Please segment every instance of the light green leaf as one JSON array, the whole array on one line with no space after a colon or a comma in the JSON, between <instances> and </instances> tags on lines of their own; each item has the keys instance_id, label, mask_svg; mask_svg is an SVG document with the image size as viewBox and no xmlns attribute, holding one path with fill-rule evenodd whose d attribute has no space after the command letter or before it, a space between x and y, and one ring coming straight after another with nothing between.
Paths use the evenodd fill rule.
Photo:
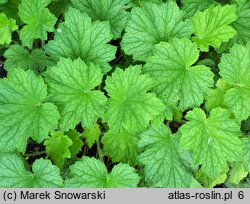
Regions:
<instances>
[{"instance_id":1,"label":"light green leaf","mask_svg":"<svg viewBox=\"0 0 250 204\"><path fill-rule=\"evenodd\" d=\"M26 71L19 69L14 69L8 72L8 77L0 80L0 151L4 152L16 150L24 152L26 147L27 140L30 136L36 141L40 143L41 142L48 137L48 132L57 128L59 114L55 105L51 103L44 102L47 94L47 88L42 78L37 76L30 70Z\"/></svg>"},{"instance_id":2,"label":"light green leaf","mask_svg":"<svg viewBox=\"0 0 250 204\"><path fill-rule=\"evenodd\" d=\"M146 75L141 74L141 66L137 65L139 66L130 67L124 70L118 68L113 72L111 77L107 77L105 89L110 97L108 105L108 109L105 115L105 118L110 128L118 132L124 129L128 131L138 131L143 130L150 124L148 123L163 111L165 107L161 100L156 97L154 93L148 93L154 85L154 81Z\"/></svg>"},{"instance_id":3,"label":"light green leaf","mask_svg":"<svg viewBox=\"0 0 250 204\"><path fill-rule=\"evenodd\" d=\"M74 7L78 9L82 12L86 12L93 20L108 21L110 24L111 30L113 35L115 39L119 37L120 37L122 30L124 29L127 22L128 16L129 13L125 11L125 7L129 2L130 4L131 0L98 0L100 1L92 0L88 0L84 1L80 0L71 0L72 4L72 7Z\"/></svg>"},{"instance_id":4,"label":"light green leaf","mask_svg":"<svg viewBox=\"0 0 250 204\"><path fill-rule=\"evenodd\" d=\"M174 135L171 135L170 130L165 126L163 125L159 127L152 127L146 131L141 134L141 139L139 143L139 147L146 150L139 156L139 160L141 164L145 165L144 170L146 181L152 183L156 187L163 187L178 188L189 187L191 183L191 175L188 171L183 164L184 162L184 158L182 152L183 151L179 145L174 139Z\"/></svg>"},{"instance_id":5,"label":"light green leaf","mask_svg":"<svg viewBox=\"0 0 250 204\"><path fill-rule=\"evenodd\" d=\"M91 62L97 65L100 65L104 72L108 72L111 68L108 62L115 58L116 47L111 45L107 44L112 38L112 34L110 32L110 27L108 22L99 22L97 21L92 23L91 19L86 13L82 13L76 9L70 8L65 14L65 21L60 24L55 34L54 40L51 40L45 47L46 53L57 59L61 56L66 58L69 57L72 59L76 59L80 57L86 64Z\"/></svg>"},{"instance_id":6,"label":"light green leaf","mask_svg":"<svg viewBox=\"0 0 250 204\"><path fill-rule=\"evenodd\" d=\"M18 14L19 14L21 20L26 24L22 29L20 33L20 37L22 41L22 44L31 48L32 44L35 39L47 40L47 32L51 32L54 31L54 26L57 20L57 18L52 14L50 12L48 8L46 8L47 6L51 1L52 0L22 0L20 5L19 3L19 10Z\"/></svg>"},{"instance_id":7,"label":"light green leaf","mask_svg":"<svg viewBox=\"0 0 250 204\"><path fill-rule=\"evenodd\" d=\"M102 75L100 67L91 63L87 65L79 58L75 60L61 58L57 65L49 68L46 72L47 81L49 88L49 99L53 102L58 105L61 114L61 118L59 126L61 130L66 131L70 129L74 129L76 125L80 122L85 126L90 127L96 122L97 118L102 116L106 102L106 98L102 92L98 90L94 90L102 81L103 73Z\"/></svg>"},{"instance_id":8,"label":"light green leaf","mask_svg":"<svg viewBox=\"0 0 250 204\"><path fill-rule=\"evenodd\" d=\"M242 150L243 146L241 140L237 137L241 135L241 134L239 125L234 120L229 118L230 113L226 110L218 107L219 108L212 109L208 118L207 119L205 113L201 109L195 108L187 113L186 119L190 121L183 125L179 130L182 135L180 143L184 147L192 151L192 154L197 164L202 164L201 171L205 173L209 178L213 180L223 173L227 171L228 167L227 161L231 161L230 162L242 160Z\"/></svg>"},{"instance_id":9,"label":"light green leaf","mask_svg":"<svg viewBox=\"0 0 250 204\"><path fill-rule=\"evenodd\" d=\"M65 135L67 135L73 143L70 147L69 145L69 149L71 157L75 157L81 150L83 145L83 142L80 137L81 137L81 133L80 135L77 131L73 130L69 130L71 131L65 132Z\"/></svg>"},{"instance_id":10,"label":"light green leaf","mask_svg":"<svg viewBox=\"0 0 250 204\"><path fill-rule=\"evenodd\" d=\"M213 179L212 179L205 173L200 169L196 174L195 177L196 178L198 182L202 183L204 186L204 187L208 188L212 188L217 185L221 184L225 182L227 178L227 173L228 169L224 172L222 173L217 177Z\"/></svg>"},{"instance_id":11,"label":"light green leaf","mask_svg":"<svg viewBox=\"0 0 250 204\"><path fill-rule=\"evenodd\" d=\"M7 2L7 0L0 0L0 4L3 4Z\"/></svg>"},{"instance_id":12,"label":"light green leaf","mask_svg":"<svg viewBox=\"0 0 250 204\"><path fill-rule=\"evenodd\" d=\"M250 40L250 1L248 0L236 0L237 4L237 8L236 12L237 18L235 22L231 25L236 29L237 32L234 38L235 41L236 39L236 42L246 45Z\"/></svg>"},{"instance_id":13,"label":"light green leaf","mask_svg":"<svg viewBox=\"0 0 250 204\"><path fill-rule=\"evenodd\" d=\"M31 69L32 70L36 72L40 72L44 70L47 66L51 65L52 63L49 59L45 54L45 52L41 49L34 49L30 52L20 45L16 44L9 47L8 49L4 54L4 58L5 56L6 60L4 64L4 68L7 70L14 68L21 68L25 70Z\"/></svg>"},{"instance_id":14,"label":"light green leaf","mask_svg":"<svg viewBox=\"0 0 250 204\"><path fill-rule=\"evenodd\" d=\"M238 185L242 179L243 179L248 175L248 171L246 171L246 170L243 163L241 162L233 162L231 165L231 170L229 172L229 178L228 180L230 183Z\"/></svg>"},{"instance_id":15,"label":"light green leaf","mask_svg":"<svg viewBox=\"0 0 250 204\"><path fill-rule=\"evenodd\" d=\"M198 11L191 19L192 22L194 27L194 32L196 36L192 37L192 41L197 42L197 44L201 51L208 51L209 49L209 45L210 45L216 48L219 48L222 42L228 42L236 33L236 32L230 25L231 23L235 21L237 17L236 14L236 6L234 5L227 5L223 6L219 5L215 7L211 7L202 12Z\"/></svg>"},{"instance_id":16,"label":"light green leaf","mask_svg":"<svg viewBox=\"0 0 250 204\"><path fill-rule=\"evenodd\" d=\"M235 117L240 121L246 119L250 116L250 74L249 70L250 66L250 43L248 43L246 47L237 44L232 48L228 54L223 54L221 61L219 65L220 72L219 72L223 80L232 85L233 87L227 91L226 90L225 97L225 104L227 105L230 112L234 113Z\"/></svg>"},{"instance_id":17,"label":"light green leaf","mask_svg":"<svg viewBox=\"0 0 250 204\"><path fill-rule=\"evenodd\" d=\"M50 156L51 160L60 168L62 168L64 164L66 158L71 158L71 156L69 148L73 143L71 139L66 135L65 135L61 132L51 132L51 136L45 140L44 144L46 149L46 153Z\"/></svg>"},{"instance_id":18,"label":"light green leaf","mask_svg":"<svg viewBox=\"0 0 250 204\"><path fill-rule=\"evenodd\" d=\"M61 178L59 168L53 165L50 160L41 159L37 160L33 163L32 168L33 173L26 169L27 165L22 158L14 154L1 154L0 157L0 187L3 188L58 188L63 186L63 179Z\"/></svg>"},{"instance_id":19,"label":"light green leaf","mask_svg":"<svg viewBox=\"0 0 250 204\"><path fill-rule=\"evenodd\" d=\"M84 157L82 159L70 167L71 178L65 180L65 187L70 188L135 188L139 182L140 178L136 172L134 168L131 167L127 164L119 164L113 167L111 173L108 173L106 168L104 164L99 160L94 158Z\"/></svg>"},{"instance_id":20,"label":"light green leaf","mask_svg":"<svg viewBox=\"0 0 250 204\"><path fill-rule=\"evenodd\" d=\"M98 124L94 124L92 127L88 128L88 127L84 129L83 136L86 140L87 144L89 147L90 148L92 148L93 144L98 140L99 140L100 134L101 132Z\"/></svg>"},{"instance_id":21,"label":"light green leaf","mask_svg":"<svg viewBox=\"0 0 250 204\"><path fill-rule=\"evenodd\" d=\"M206 110L210 111L214 108L219 107L219 106L223 108L228 108L225 106L224 99L224 95L226 91L232 87L232 86L233 85L229 84L220 78L217 82L216 84L216 88L214 89L209 89L207 96L205 97L206 101L205 105L206 109Z\"/></svg>"},{"instance_id":22,"label":"light green leaf","mask_svg":"<svg viewBox=\"0 0 250 204\"><path fill-rule=\"evenodd\" d=\"M189 107L199 106L203 101L204 96L207 92L209 88L213 86L213 74L208 67L201 65L191 66L199 59L199 52L195 43L193 43L187 38L178 39L174 38L170 43L163 42L155 46L155 48L153 51L153 56L148 59L146 64L143 69L144 72L148 74L157 81L157 85L154 89L159 97L167 104L176 104L179 102L180 109L185 109Z\"/></svg>"},{"instance_id":23,"label":"light green leaf","mask_svg":"<svg viewBox=\"0 0 250 204\"><path fill-rule=\"evenodd\" d=\"M137 159L139 152L138 146L139 138L138 134L125 131L125 130L118 133L116 131L110 130L106 132L102 138L103 148L103 153L111 157L113 163L114 162L119 162L128 163L133 166L134 166L138 163Z\"/></svg>"},{"instance_id":24,"label":"light green leaf","mask_svg":"<svg viewBox=\"0 0 250 204\"><path fill-rule=\"evenodd\" d=\"M191 25L187 22L183 22L183 14L178 7L175 2L169 1L163 4L159 4L145 3L142 7L134 7L131 12L131 17L128 23L126 28L126 32L122 40L121 46L127 55L133 55L133 60L138 60L145 61L148 57L152 55L152 50L153 46L163 41L170 41L175 38L189 37L192 31Z\"/></svg>"},{"instance_id":25,"label":"light green leaf","mask_svg":"<svg viewBox=\"0 0 250 204\"><path fill-rule=\"evenodd\" d=\"M16 30L18 29L18 25L17 27L16 22L14 19L8 19L5 14L6 13L0 13L0 46L2 43L2 45L6 44L10 44L11 40L11 33Z\"/></svg>"}]
</instances>

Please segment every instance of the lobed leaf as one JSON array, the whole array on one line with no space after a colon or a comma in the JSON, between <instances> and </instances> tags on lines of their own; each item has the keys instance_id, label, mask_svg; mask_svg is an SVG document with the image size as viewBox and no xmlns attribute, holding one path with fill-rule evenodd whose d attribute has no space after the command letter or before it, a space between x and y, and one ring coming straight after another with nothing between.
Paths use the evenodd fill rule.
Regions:
<instances>
[{"instance_id":1,"label":"lobed leaf","mask_svg":"<svg viewBox=\"0 0 250 204\"><path fill-rule=\"evenodd\" d=\"M55 105L44 101L47 96L47 88L42 78L37 76L30 70L26 71L19 69L14 69L8 72L8 77L0 80L0 152L8 152L16 150L23 152L26 150L27 140L30 136L34 140L40 143L48 137L48 132L57 128L58 120L60 116Z\"/></svg>"},{"instance_id":2,"label":"lobed leaf","mask_svg":"<svg viewBox=\"0 0 250 204\"><path fill-rule=\"evenodd\" d=\"M53 165L50 160L42 159L42 158L35 161L32 166L32 173L27 169L27 165L22 158L14 154L0 154L0 172L1 170L0 179L0 187L3 188L58 188L63 186L63 180L60 175L60 171L59 168Z\"/></svg>"},{"instance_id":3,"label":"lobed leaf","mask_svg":"<svg viewBox=\"0 0 250 204\"><path fill-rule=\"evenodd\" d=\"M104 108L106 103L106 98L102 92L98 90L93 90L101 83L103 75L99 66L92 64L86 65L84 61L79 58L75 60L61 58L58 63L54 66L49 68L46 72L46 80L48 84L49 90L49 100L57 105L61 114L61 118L59 126L61 130L66 131L70 129L74 129L76 125L80 122L82 122L83 126L91 127L95 123L97 119L103 115Z\"/></svg>"},{"instance_id":4,"label":"lobed leaf","mask_svg":"<svg viewBox=\"0 0 250 204\"><path fill-rule=\"evenodd\" d=\"M99 160L94 158L84 157L82 159L70 167L71 178L65 180L65 187L70 188L135 188L139 182L140 178L135 171L135 169L131 167L127 164L119 164L113 167L112 171L109 174L104 164Z\"/></svg>"}]
</instances>

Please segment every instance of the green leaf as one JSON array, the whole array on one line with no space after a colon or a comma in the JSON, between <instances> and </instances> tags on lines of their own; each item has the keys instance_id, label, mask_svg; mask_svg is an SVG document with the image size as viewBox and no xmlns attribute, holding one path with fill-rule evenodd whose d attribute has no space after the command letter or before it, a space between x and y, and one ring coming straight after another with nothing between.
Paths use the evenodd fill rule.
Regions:
<instances>
[{"instance_id":1,"label":"green leaf","mask_svg":"<svg viewBox=\"0 0 250 204\"><path fill-rule=\"evenodd\" d=\"M83 145L83 142L80 137L81 137L81 133L80 135L77 131L73 130L69 130L71 131L65 132L65 133L73 143L70 147L69 145L69 149L71 157L75 157L81 150Z\"/></svg>"},{"instance_id":2,"label":"green leaf","mask_svg":"<svg viewBox=\"0 0 250 204\"><path fill-rule=\"evenodd\" d=\"M128 16L129 13L125 11L125 7L129 2L130 4L131 0L98 0L100 1L92 0L83 1L81 0L71 0L72 4L72 7L74 7L78 9L82 12L86 12L93 20L108 21L110 24L111 30L113 35L115 39L119 37L120 37L122 30L124 29L127 22Z\"/></svg>"},{"instance_id":3,"label":"green leaf","mask_svg":"<svg viewBox=\"0 0 250 204\"><path fill-rule=\"evenodd\" d=\"M237 32L234 38L236 41L237 42L246 45L250 40L250 25L249 20L250 22L250 1L248 0L236 0L237 4L237 8L236 12L237 18L235 22L231 25L236 29Z\"/></svg>"},{"instance_id":4,"label":"green leaf","mask_svg":"<svg viewBox=\"0 0 250 204\"><path fill-rule=\"evenodd\" d=\"M206 98L206 102L205 104L206 110L210 111L214 108L219 107L219 106L223 108L228 108L225 106L224 99L224 95L226 91L232 87L233 86L227 83L223 80L221 78L217 81L216 86L216 88L214 89L209 89L207 96L204 98Z\"/></svg>"},{"instance_id":5,"label":"green leaf","mask_svg":"<svg viewBox=\"0 0 250 204\"><path fill-rule=\"evenodd\" d=\"M51 103L44 102L47 94L47 88L42 78L37 76L30 70L26 71L19 69L14 69L8 72L8 77L0 80L0 148L2 152L17 150L23 152L25 151L27 140L30 137L39 143L48 137L48 132L57 128L59 114L55 105Z\"/></svg>"},{"instance_id":6,"label":"green leaf","mask_svg":"<svg viewBox=\"0 0 250 204\"><path fill-rule=\"evenodd\" d=\"M50 12L48 8L46 8L47 6L51 1L52 0L22 0L20 5L19 3L19 10L18 14L19 14L21 20L26 24L22 29L20 33L20 37L22 41L22 44L31 48L34 40L36 39L47 40L47 32L51 32L54 31L54 26L57 20L57 18L52 14Z\"/></svg>"},{"instance_id":7,"label":"green leaf","mask_svg":"<svg viewBox=\"0 0 250 204\"><path fill-rule=\"evenodd\" d=\"M148 57L152 55L152 50L153 46L163 41L170 41L175 38L189 37L192 31L191 26L188 22L183 22L182 18L184 13L182 13L176 3L171 1L167 1L169 2L160 5L149 3L145 3L142 8L138 7L134 7L131 12L131 17L128 23L126 28L126 32L122 40L122 48L127 55L133 55L133 60L138 60L145 61Z\"/></svg>"},{"instance_id":8,"label":"green leaf","mask_svg":"<svg viewBox=\"0 0 250 204\"><path fill-rule=\"evenodd\" d=\"M144 170L146 181L153 183L153 186L157 187L174 188L178 188L189 187L191 183L191 175L188 171L183 164L184 159L183 154L183 150L180 146L175 140L173 135L171 135L170 130L165 126L163 125L159 127L152 127L146 131L141 134L141 139L139 143L139 147L146 150L139 156L139 160L141 164L145 165Z\"/></svg>"},{"instance_id":9,"label":"green leaf","mask_svg":"<svg viewBox=\"0 0 250 204\"><path fill-rule=\"evenodd\" d=\"M50 160L42 159L37 160L33 163L32 168L33 173L26 169L27 164L18 156L14 154L0 154L0 172L1 170L0 179L0 187L3 188L58 188L63 186L63 179L61 178L59 168L53 165Z\"/></svg>"},{"instance_id":10,"label":"green leaf","mask_svg":"<svg viewBox=\"0 0 250 204\"><path fill-rule=\"evenodd\" d=\"M45 54L45 52L41 49L34 49L30 52L26 49L20 45L16 44L9 47L7 51L4 54L4 58L5 56L6 60L4 64L4 68L7 70L14 68L21 68L25 70L31 69L32 70L36 72L40 72L45 70L46 67L51 65L52 63L49 59Z\"/></svg>"},{"instance_id":11,"label":"green leaf","mask_svg":"<svg viewBox=\"0 0 250 204\"><path fill-rule=\"evenodd\" d=\"M197 44L201 51L208 51L209 49L209 45L210 45L216 48L219 48L222 42L228 42L236 33L236 31L228 24L230 24L235 21L237 17L236 14L236 6L234 5L227 5L223 6L219 5L215 7L211 7L202 12L198 11L191 19L192 22L194 27L194 32L196 36L192 37L192 41L197 42Z\"/></svg>"},{"instance_id":12,"label":"green leaf","mask_svg":"<svg viewBox=\"0 0 250 204\"><path fill-rule=\"evenodd\" d=\"M217 185L224 183L227 178L227 173L228 169L224 172L222 173L217 177L213 179L212 179L205 173L200 169L196 174L195 177L196 178L198 182L202 183L204 186L204 187L208 188L212 188Z\"/></svg>"},{"instance_id":13,"label":"green leaf","mask_svg":"<svg viewBox=\"0 0 250 204\"><path fill-rule=\"evenodd\" d=\"M49 100L53 102L58 105L61 114L61 118L59 126L61 130L66 131L70 129L74 129L76 125L80 122L85 126L90 127L96 122L97 118L103 116L104 106L106 103L106 98L102 92L98 90L94 90L102 81L103 73L102 75L100 67L91 63L87 65L79 58L75 60L61 58L57 65L47 69L46 74L47 81L49 88Z\"/></svg>"},{"instance_id":14,"label":"green leaf","mask_svg":"<svg viewBox=\"0 0 250 204\"><path fill-rule=\"evenodd\" d=\"M182 8L185 12L186 14L184 15L188 18L192 16L198 11L202 11L208 8L210 7L208 6L215 5L217 2L213 0L204 0L206 1L202 0L181 0L182 6L183 4Z\"/></svg>"},{"instance_id":15,"label":"green leaf","mask_svg":"<svg viewBox=\"0 0 250 204\"><path fill-rule=\"evenodd\" d=\"M58 60L60 56L65 58L69 57L72 59L76 59L79 57L87 63L91 62L95 64L100 65L104 72L108 72L111 68L108 62L115 58L116 47L111 45L107 44L112 38L112 34L110 32L110 27L108 22L99 22L97 21L92 23L91 19L86 13L82 13L76 9L70 8L65 14L65 21L60 24L55 34L54 40L49 41L49 42L45 47L46 52Z\"/></svg>"},{"instance_id":16,"label":"green leaf","mask_svg":"<svg viewBox=\"0 0 250 204\"><path fill-rule=\"evenodd\" d=\"M86 139L87 145L90 147L88 148L92 148L93 144L97 141L99 140L100 134L101 132L98 124L94 124L91 128L85 128L83 133L83 137Z\"/></svg>"},{"instance_id":17,"label":"green leaf","mask_svg":"<svg viewBox=\"0 0 250 204\"><path fill-rule=\"evenodd\" d=\"M146 64L143 69L144 72L148 74L157 81L157 85L154 89L159 97L167 104L176 104L179 102L180 109L185 109L189 107L199 106L203 101L204 96L207 92L209 88L213 86L213 74L208 67L201 65L191 66L199 59L199 52L195 43L192 43L189 39L185 38L180 39L175 38L170 43L162 42L154 47L156 48L153 51L153 56L148 59Z\"/></svg>"},{"instance_id":18,"label":"green leaf","mask_svg":"<svg viewBox=\"0 0 250 204\"><path fill-rule=\"evenodd\" d=\"M2 45L6 44L10 44L11 40L11 33L16 30L18 29L18 25L17 27L16 22L14 19L8 19L5 14L6 13L0 13L0 46L2 43Z\"/></svg>"},{"instance_id":19,"label":"green leaf","mask_svg":"<svg viewBox=\"0 0 250 204\"><path fill-rule=\"evenodd\" d=\"M243 146L241 140L237 137L241 135L241 134L239 125L234 120L229 118L229 113L227 110L217 107L219 108L212 109L208 118L207 119L204 112L199 108L195 108L187 113L186 119L190 121L179 128L180 132L182 135L180 143L184 147L192 151L192 154L197 164L202 164L201 171L203 172L212 180L218 177L228 169L227 161L233 162L234 161L238 161L242 159L242 150Z\"/></svg>"},{"instance_id":20,"label":"green leaf","mask_svg":"<svg viewBox=\"0 0 250 204\"><path fill-rule=\"evenodd\" d=\"M220 64L219 63L220 74L223 80L232 85L233 87L226 92L224 98L225 96L225 102L230 112L234 113L235 117L240 121L246 119L250 116L250 74L249 70L250 64L250 43L248 43L246 47L237 44L232 48L228 54L223 54Z\"/></svg>"},{"instance_id":21,"label":"green leaf","mask_svg":"<svg viewBox=\"0 0 250 204\"><path fill-rule=\"evenodd\" d=\"M246 171L246 170L243 163L241 162L233 162L231 165L231 170L229 172L229 178L228 180L230 183L238 185L242 179L243 179L248 175L248 171Z\"/></svg>"},{"instance_id":22,"label":"green leaf","mask_svg":"<svg viewBox=\"0 0 250 204\"><path fill-rule=\"evenodd\" d=\"M61 132L51 132L51 136L45 140L44 144L46 149L46 153L50 156L51 160L60 168L62 168L64 164L66 158L71 158L71 156L69 148L73 143L71 139L66 135L65 135Z\"/></svg>"},{"instance_id":23,"label":"green leaf","mask_svg":"<svg viewBox=\"0 0 250 204\"><path fill-rule=\"evenodd\" d=\"M94 158L84 157L82 159L70 167L71 179L66 179L65 183L65 187L70 188L135 188L139 182L140 178L136 172L134 168L131 167L127 164L121 164L115 165L110 173L108 173L106 168L104 164L99 160Z\"/></svg>"},{"instance_id":24,"label":"green leaf","mask_svg":"<svg viewBox=\"0 0 250 204\"><path fill-rule=\"evenodd\" d=\"M111 130L109 130L109 131L105 133L101 140L104 146L103 147L103 153L106 155L110 156L112 160L112 162L120 162L127 163L133 166L137 165L138 163L137 158L139 154L139 150L137 146L138 146L139 138L138 134L132 132L122 131L118 132Z\"/></svg>"},{"instance_id":25,"label":"green leaf","mask_svg":"<svg viewBox=\"0 0 250 204\"><path fill-rule=\"evenodd\" d=\"M105 89L110 97L108 104L108 109L105 115L105 118L110 128L118 132L124 129L128 131L138 131L143 130L150 124L148 123L163 111L165 107L161 100L156 97L154 93L148 93L154 85L154 81L146 75L141 74L141 66L137 65L139 66L130 67L124 70L118 68L113 72L111 77L107 77Z\"/></svg>"},{"instance_id":26,"label":"green leaf","mask_svg":"<svg viewBox=\"0 0 250 204\"><path fill-rule=\"evenodd\" d=\"M243 162L245 167L245 171L246 169L249 173L250 171L250 137L246 138L244 138L243 141L244 146L243 151Z\"/></svg>"}]
</instances>

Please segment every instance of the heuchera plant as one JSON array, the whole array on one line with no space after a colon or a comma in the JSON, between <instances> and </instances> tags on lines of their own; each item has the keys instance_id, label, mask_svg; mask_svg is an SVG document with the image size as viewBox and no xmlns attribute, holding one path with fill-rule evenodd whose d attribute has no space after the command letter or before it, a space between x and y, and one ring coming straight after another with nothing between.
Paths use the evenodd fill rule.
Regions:
<instances>
[{"instance_id":1,"label":"heuchera plant","mask_svg":"<svg viewBox=\"0 0 250 204\"><path fill-rule=\"evenodd\" d=\"M0 187L41 187L95 187L127 188L144 187L250 187L250 51L250 0L226 0L222 1L210 0L85 0L0 0L0 173Z\"/></svg>"}]
</instances>

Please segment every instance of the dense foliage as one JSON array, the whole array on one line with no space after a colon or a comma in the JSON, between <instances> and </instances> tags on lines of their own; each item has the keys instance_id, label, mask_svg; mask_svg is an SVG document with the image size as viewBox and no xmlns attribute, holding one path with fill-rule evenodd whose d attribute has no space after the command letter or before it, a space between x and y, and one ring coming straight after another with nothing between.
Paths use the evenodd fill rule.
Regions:
<instances>
[{"instance_id":1,"label":"dense foliage","mask_svg":"<svg viewBox=\"0 0 250 204\"><path fill-rule=\"evenodd\" d=\"M250 0L183 0L179 1L144 0L0 0L0 183L0 187L120 187L124 188L151 187L250 187L250 39Z\"/></svg>"}]
</instances>

